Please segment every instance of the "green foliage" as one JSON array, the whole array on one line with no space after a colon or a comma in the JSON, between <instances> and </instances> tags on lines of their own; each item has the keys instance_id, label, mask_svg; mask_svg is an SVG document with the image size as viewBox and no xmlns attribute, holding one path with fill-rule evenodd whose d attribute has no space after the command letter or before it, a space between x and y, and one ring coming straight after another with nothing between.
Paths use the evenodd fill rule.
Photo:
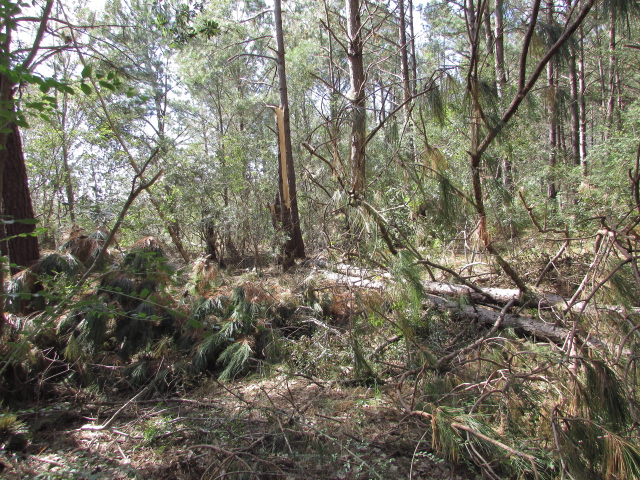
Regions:
<instances>
[{"instance_id":1,"label":"green foliage","mask_svg":"<svg viewBox=\"0 0 640 480\"><path fill-rule=\"evenodd\" d=\"M630 422L631 416L629 409L629 402L625 396L621 381L611 367L601 360L596 359L584 362L585 376L584 386L580 389L580 398L585 409L588 417L598 421L611 430L617 432Z\"/></svg>"},{"instance_id":2,"label":"green foliage","mask_svg":"<svg viewBox=\"0 0 640 480\"><path fill-rule=\"evenodd\" d=\"M223 339L217 335L210 335L205 338L197 348L193 360L193 364L196 371L202 372L208 369L210 365L213 365L217 358L220 351L219 347Z\"/></svg>"},{"instance_id":3,"label":"green foliage","mask_svg":"<svg viewBox=\"0 0 640 480\"><path fill-rule=\"evenodd\" d=\"M127 358L133 355L142 349L146 348L152 340L154 335L155 311L155 307L147 302L141 302L133 311L119 319L116 334L117 338L120 343L120 352L123 357Z\"/></svg>"},{"instance_id":4,"label":"green foliage","mask_svg":"<svg viewBox=\"0 0 640 480\"><path fill-rule=\"evenodd\" d=\"M224 381L228 380L232 380L241 374L247 369L250 359L254 352L248 339L244 339L236 342L227 347L220 355L217 360L217 365L224 367L219 376L220 380Z\"/></svg>"},{"instance_id":5,"label":"green foliage","mask_svg":"<svg viewBox=\"0 0 640 480\"><path fill-rule=\"evenodd\" d=\"M86 347L91 354L97 353L102 349L102 344L106 338L108 328L108 324L111 317L108 307L102 304L97 304L83 308L82 315L83 319L77 326L80 334L77 340L82 345Z\"/></svg>"},{"instance_id":6,"label":"green foliage","mask_svg":"<svg viewBox=\"0 0 640 480\"><path fill-rule=\"evenodd\" d=\"M73 254L59 254L51 251L50 253L43 255L36 265L31 269L35 274L52 277L61 274L72 277L78 274L83 268L82 264Z\"/></svg>"}]
</instances>

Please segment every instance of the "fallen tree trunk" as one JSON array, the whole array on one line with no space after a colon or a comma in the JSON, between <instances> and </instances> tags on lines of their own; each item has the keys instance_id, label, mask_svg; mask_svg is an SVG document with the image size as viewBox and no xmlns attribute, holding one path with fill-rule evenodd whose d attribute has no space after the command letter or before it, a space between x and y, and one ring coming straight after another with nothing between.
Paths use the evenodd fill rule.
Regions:
<instances>
[{"instance_id":1,"label":"fallen tree trunk","mask_svg":"<svg viewBox=\"0 0 640 480\"><path fill-rule=\"evenodd\" d=\"M496 302L507 304L512 300L515 304L520 298L519 291L514 289L483 288L481 294L464 285L449 284L440 282L423 282L426 291L425 300L426 306L451 313L462 320L474 322L490 327L496 324L501 313L485 307L460 304L435 295L452 296L457 297L468 296L473 300L478 301L490 299ZM615 349L609 347L603 342L582 332L559 326L531 317L506 313L500 324L501 329L508 328L519 329L529 336L534 337L560 345L564 345L569 339L572 334L578 345L605 351L612 353ZM377 272L366 276L367 270L354 268L347 269L343 267L340 271L359 274L358 276L326 271L322 271L322 275L326 278L344 286L360 288L383 289L389 285L390 275ZM542 294L538 301L548 307L556 305L566 305L565 301L560 295Z\"/></svg>"},{"instance_id":2,"label":"fallen tree trunk","mask_svg":"<svg viewBox=\"0 0 640 480\"><path fill-rule=\"evenodd\" d=\"M579 331L574 332L570 328L559 327L553 324L544 322L535 318L511 314L505 314L501 324L501 328L509 328L520 329L528 335L549 341L556 344L563 345L573 332L577 340L579 344L592 348L608 350L605 344L597 339L589 336L585 336ZM432 295L426 295L427 306L451 313L460 319L478 323L488 326L494 326L501 313L485 308L463 305Z\"/></svg>"},{"instance_id":3,"label":"fallen tree trunk","mask_svg":"<svg viewBox=\"0 0 640 480\"><path fill-rule=\"evenodd\" d=\"M489 298L499 304L505 304L512 300L520 300L520 291L516 289L480 288L481 294L468 286L441 282L425 281L423 284L426 293L437 295L455 296L456 297L467 296L476 301L485 301Z\"/></svg>"},{"instance_id":4,"label":"fallen tree trunk","mask_svg":"<svg viewBox=\"0 0 640 480\"><path fill-rule=\"evenodd\" d=\"M516 305L520 305L520 292L516 289L481 288L481 294L464 285L452 284L440 282L423 281L425 292L432 295L461 297L466 296L475 302L485 302L489 299L499 305L505 305L512 299L516 300ZM571 312L594 312L595 310L615 312L622 315L633 313L636 314L640 313L640 308L626 308L621 306L609 305L601 305L597 307L594 305L584 305L584 301L577 301L571 308ZM562 296L549 293L541 293L534 298L537 305L545 308L552 307L559 307L564 312L568 307L567 301Z\"/></svg>"},{"instance_id":5,"label":"fallen tree trunk","mask_svg":"<svg viewBox=\"0 0 640 480\"><path fill-rule=\"evenodd\" d=\"M425 281L423 283L426 293L437 295L458 296L468 296L473 300L479 302L490 300L500 305L506 305L510 300L515 300L516 304L520 304L521 296L521 292L517 289L487 288L479 288L479 292L474 290L469 287L462 285L439 282ZM554 294L543 293L535 298L537 303L542 302L544 306L549 306L566 303L562 297Z\"/></svg>"}]
</instances>

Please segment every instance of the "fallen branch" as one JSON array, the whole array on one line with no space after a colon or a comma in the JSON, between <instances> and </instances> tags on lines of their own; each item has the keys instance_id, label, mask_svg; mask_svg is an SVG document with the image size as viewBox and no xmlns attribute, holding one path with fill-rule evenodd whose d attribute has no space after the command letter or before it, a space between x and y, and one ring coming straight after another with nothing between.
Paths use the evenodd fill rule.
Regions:
<instances>
[{"instance_id":1,"label":"fallen branch","mask_svg":"<svg viewBox=\"0 0 640 480\"><path fill-rule=\"evenodd\" d=\"M128 401L120 408L102 425L83 425L79 430L101 431L110 427L117 418L120 413L130 404L133 402L145 392L147 391L147 388L144 388L137 394Z\"/></svg>"},{"instance_id":2,"label":"fallen branch","mask_svg":"<svg viewBox=\"0 0 640 480\"><path fill-rule=\"evenodd\" d=\"M509 310L515 302L513 298L502 310L496 319L490 330L487 332L480 338L471 344L457 351L451 353L439 359L436 365L436 369L439 370L450 360L458 356L461 356L481 345L484 341L495 333L502 325L502 323Z\"/></svg>"},{"instance_id":3,"label":"fallen branch","mask_svg":"<svg viewBox=\"0 0 640 480\"><path fill-rule=\"evenodd\" d=\"M516 450L497 440L491 438L477 431L470 427L457 422L451 423L451 427L457 430L463 430L487 442L491 443L508 452L512 455L518 456L527 460L530 462L536 479L539 478L536 466L535 464L536 458L532 456Z\"/></svg>"},{"instance_id":4,"label":"fallen branch","mask_svg":"<svg viewBox=\"0 0 640 480\"><path fill-rule=\"evenodd\" d=\"M572 330L567 328L559 327L553 324L529 317L511 314L505 314L499 325L503 328L518 328L532 336L547 340L556 344L562 345L571 334ZM501 313L486 308L474 307L467 305L461 305L433 295L427 295L426 298L428 305L442 311L446 311L452 313L459 318L486 325L493 326L499 321ZM600 349L607 349L605 344L597 339L588 336L582 340L582 344L591 348Z\"/></svg>"}]
</instances>

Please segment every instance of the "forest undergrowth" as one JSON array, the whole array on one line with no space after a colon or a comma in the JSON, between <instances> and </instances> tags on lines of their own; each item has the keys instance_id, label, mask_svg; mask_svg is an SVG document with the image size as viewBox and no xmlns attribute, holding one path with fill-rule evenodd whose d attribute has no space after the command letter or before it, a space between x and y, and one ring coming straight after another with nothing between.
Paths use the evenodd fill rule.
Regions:
<instances>
[{"instance_id":1,"label":"forest undergrowth","mask_svg":"<svg viewBox=\"0 0 640 480\"><path fill-rule=\"evenodd\" d=\"M347 264L326 255L302 263L284 275L276 266L253 269L223 269L206 257L181 270L156 238L146 237L124 251L112 247L100 271L77 283L107 238L104 232L72 232L59 251L46 253L36 265L14 276L8 286L8 321L2 342L0 441L3 478L330 478L343 479L388 478L639 478L640 452L637 425L637 306L633 301L633 279L611 278L597 303L570 305L570 297L592 272L594 253L566 248L555 259L531 249L519 266L536 290L533 299L516 298L498 271L485 256L445 249L441 261L450 267L435 277L412 254L401 251L388 270ZM529 251L525 240L511 246L514 251ZM458 281L473 278L474 290Z\"/></svg>"}]
</instances>

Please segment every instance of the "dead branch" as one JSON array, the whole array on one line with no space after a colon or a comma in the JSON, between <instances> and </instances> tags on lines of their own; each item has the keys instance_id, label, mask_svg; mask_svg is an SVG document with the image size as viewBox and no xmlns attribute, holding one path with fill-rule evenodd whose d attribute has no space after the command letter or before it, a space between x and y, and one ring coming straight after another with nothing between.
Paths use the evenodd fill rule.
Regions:
<instances>
[{"instance_id":1,"label":"dead branch","mask_svg":"<svg viewBox=\"0 0 640 480\"><path fill-rule=\"evenodd\" d=\"M529 317L512 314L505 314L500 326L503 328L517 328L522 330L531 336L546 340L556 344L562 345L565 341L572 333L571 329L561 327ZM426 299L426 303L433 308L452 313L460 319L479 323L480 324L492 326L496 324L501 314L490 309L465 305L460 305L432 295L427 295ZM584 346L600 350L608 350L608 347L598 339L587 336L580 341Z\"/></svg>"}]
</instances>

